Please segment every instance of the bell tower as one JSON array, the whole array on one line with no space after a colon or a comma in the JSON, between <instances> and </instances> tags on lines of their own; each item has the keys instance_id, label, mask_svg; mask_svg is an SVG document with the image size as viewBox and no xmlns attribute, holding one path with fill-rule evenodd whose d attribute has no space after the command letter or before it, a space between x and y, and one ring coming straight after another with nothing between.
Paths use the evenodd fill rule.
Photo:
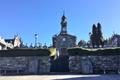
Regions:
<instances>
[{"instance_id":1,"label":"bell tower","mask_svg":"<svg viewBox=\"0 0 120 80\"><path fill-rule=\"evenodd\" d=\"M67 19L63 13L63 15L61 19L61 30L60 34L67 34Z\"/></svg>"}]
</instances>

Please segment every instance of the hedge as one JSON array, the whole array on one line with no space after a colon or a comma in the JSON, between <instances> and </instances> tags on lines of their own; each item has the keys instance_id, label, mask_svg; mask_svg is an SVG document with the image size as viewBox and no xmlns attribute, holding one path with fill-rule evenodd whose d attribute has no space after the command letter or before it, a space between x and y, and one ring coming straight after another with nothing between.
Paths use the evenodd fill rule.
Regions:
<instances>
[{"instance_id":1,"label":"hedge","mask_svg":"<svg viewBox=\"0 0 120 80\"><path fill-rule=\"evenodd\" d=\"M82 56L93 55L98 56L96 55L100 56L104 56L115 55L120 55L120 48L104 48L92 49L78 48L70 48L72 49L68 49L68 51L69 55L73 56L77 55Z\"/></svg>"},{"instance_id":2,"label":"hedge","mask_svg":"<svg viewBox=\"0 0 120 80\"><path fill-rule=\"evenodd\" d=\"M4 50L0 50L0 57L11 57L24 56L49 56L50 55L50 51L47 49L34 49L25 48L21 49L16 49Z\"/></svg>"}]
</instances>

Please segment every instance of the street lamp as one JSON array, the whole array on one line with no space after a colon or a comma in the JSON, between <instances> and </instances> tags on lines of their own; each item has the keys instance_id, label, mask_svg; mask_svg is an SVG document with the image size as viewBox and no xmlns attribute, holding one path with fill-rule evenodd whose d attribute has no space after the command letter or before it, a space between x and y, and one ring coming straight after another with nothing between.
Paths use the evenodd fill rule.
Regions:
<instances>
[{"instance_id":1,"label":"street lamp","mask_svg":"<svg viewBox=\"0 0 120 80\"><path fill-rule=\"evenodd\" d=\"M35 47L37 47L37 42L38 34L36 34L34 35L35 39Z\"/></svg>"}]
</instances>

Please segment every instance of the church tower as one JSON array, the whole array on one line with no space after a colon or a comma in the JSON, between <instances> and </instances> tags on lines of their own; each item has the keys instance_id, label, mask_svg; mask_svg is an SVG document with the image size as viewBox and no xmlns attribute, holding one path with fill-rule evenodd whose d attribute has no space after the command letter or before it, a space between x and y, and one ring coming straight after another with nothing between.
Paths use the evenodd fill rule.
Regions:
<instances>
[{"instance_id":1,"label":"church tower","mask_svg":"<svg viewBox=\"0 0 120 80\"><path fill-rule=\"evenodd\" d=\"M52 39L53 43L53 47L57 49L59 53L59 56L66 56L67 55L68 57L67 48L75 47L76 45L76 36L68 34L67 31L67 19L65 15L64 14L63 12L63 16L61 18L61 23L60 21L61 26L61 30L59 34L54 36L53 37Z\"/></svg>"},{"instance_id":2,"label":"church tower","mask_svg":"<svg viewBox=\"0 0 120 80\"><path fill-rule=\"evenodd\" d=\"M63 13L63 15L61 19L61 30L60 34L67 34L67 19Z\"/></svg>"}]
</instances>

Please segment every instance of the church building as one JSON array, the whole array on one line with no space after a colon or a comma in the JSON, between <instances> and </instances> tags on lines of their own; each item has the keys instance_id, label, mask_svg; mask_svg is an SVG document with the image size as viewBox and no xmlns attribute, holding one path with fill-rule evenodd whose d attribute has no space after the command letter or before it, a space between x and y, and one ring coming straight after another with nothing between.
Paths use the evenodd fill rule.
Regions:
<instances>
[{"instance_id":1,"label":"church building","mask_svg":"<svg viewBox=\"0 0 120 80\"><path fill-rule=\"evenodd\" d=\"M67 19L65 15L63 14L62 18L61 19L61 24L60 22L61 26L61 30L59 34L54 36L53 36L52 40L53 44L53 48L54 46L59 52L58 56L59 55L60 56L64 56L68 55L67 50L67 48L75 47L76 45L76 36L68 34L67 27Z\"/></svg>"}]
</instances>

